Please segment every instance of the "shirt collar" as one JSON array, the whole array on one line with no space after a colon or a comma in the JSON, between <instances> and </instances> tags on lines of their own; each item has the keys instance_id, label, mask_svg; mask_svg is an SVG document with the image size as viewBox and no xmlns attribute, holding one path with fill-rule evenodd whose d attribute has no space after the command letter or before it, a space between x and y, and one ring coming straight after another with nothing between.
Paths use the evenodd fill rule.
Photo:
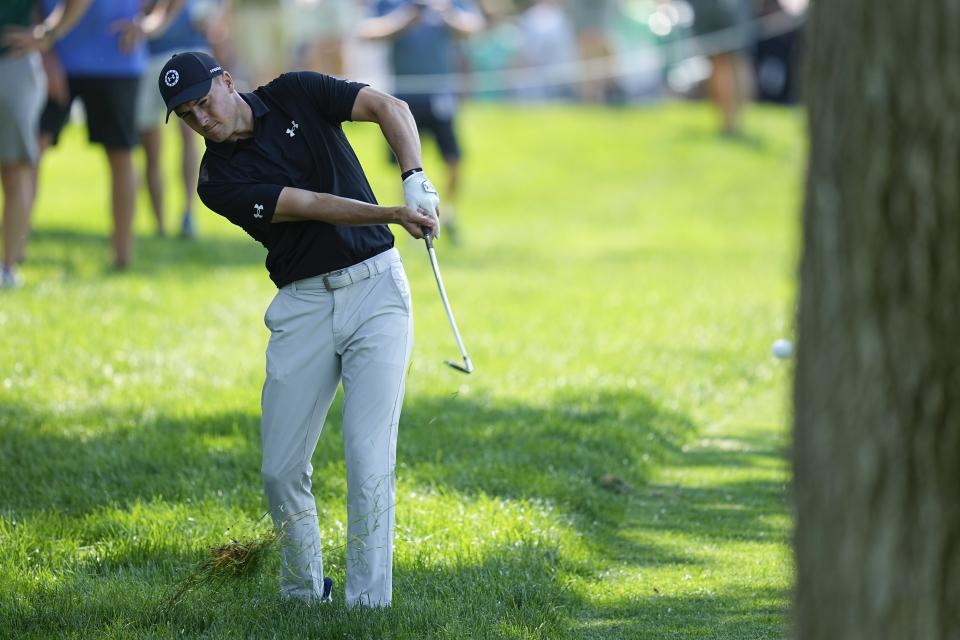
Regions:
<instances>
[{"instance_id":1,"label":"shirt collar","mask_svg":"<svg viewBox=\"0 0 960 640\"><path fill-rule=\"evenodd\" d=\"M240 96L251 108L254 116L254 138L256 134L258 128L257 121L271 110L269 108L256 93L241 93ZM227 141L221 143L206 141L206 148L215 153L226 158L231 157L235 149L237 141Z\"/></svg>"}]
</instances>

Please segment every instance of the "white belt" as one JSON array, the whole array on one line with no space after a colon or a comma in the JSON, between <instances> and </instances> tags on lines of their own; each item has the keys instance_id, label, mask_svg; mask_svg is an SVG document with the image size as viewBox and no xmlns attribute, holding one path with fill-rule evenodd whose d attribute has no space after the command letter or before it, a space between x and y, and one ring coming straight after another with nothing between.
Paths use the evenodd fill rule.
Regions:
<instances>
[{"instance_id":1,"label":"white belt","mask_svg":"<svg viewBox=\"0 0 960 640\"><path fill-rule=\"evenodd\" d=\"M391 264L401 261L399 253L395 247L352 266L296 281L287 285L292 291L303 290L323 290L330 291L342 288L375 276L389 269Z\"/></svg>"}]
</instances>

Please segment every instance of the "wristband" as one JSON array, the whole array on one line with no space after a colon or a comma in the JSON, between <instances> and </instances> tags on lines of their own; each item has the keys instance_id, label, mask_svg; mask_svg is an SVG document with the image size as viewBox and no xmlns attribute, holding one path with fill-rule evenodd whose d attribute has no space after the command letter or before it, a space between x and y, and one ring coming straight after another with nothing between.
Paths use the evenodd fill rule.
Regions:
<instances>
[{"instance_id":1,"label":"wristband","mask_svg":"<svg viewBox=\"0 0 960 640\"><path fill-rule=\"evenodd\" d=\"M422 167L417 167L406 171L401 174L401 180L405 180L412 175L419 172L423 172Z\"/></svg>"}]
</instances>

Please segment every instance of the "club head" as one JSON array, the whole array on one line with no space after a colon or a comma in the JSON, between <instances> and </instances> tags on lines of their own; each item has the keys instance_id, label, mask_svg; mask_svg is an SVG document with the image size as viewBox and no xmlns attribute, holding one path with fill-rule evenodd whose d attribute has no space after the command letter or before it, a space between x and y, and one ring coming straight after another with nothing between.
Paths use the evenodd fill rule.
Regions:
<instances>
[{"instance_id":1,"label":"club head","mask_svg":"<svg viewBox=\"0 0 960 640\"><path fill-rule=\"evenodd\" d=\"M452 368L462 372L466 374L471 374L474 370L471 362L467 358L462 365L452 361L446 360L445 363Z\"/></svg>"}]
</instances>

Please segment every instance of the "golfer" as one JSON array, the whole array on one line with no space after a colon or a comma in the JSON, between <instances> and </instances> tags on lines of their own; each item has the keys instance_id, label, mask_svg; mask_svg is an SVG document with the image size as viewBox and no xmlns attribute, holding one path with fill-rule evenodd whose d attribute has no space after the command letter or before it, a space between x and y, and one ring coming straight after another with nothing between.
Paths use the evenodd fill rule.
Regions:
<instances>
[{"instance_id":1,"label":"golfer","mask_svg":"<svg viewBox=\"0 0 960 640\"><path fill-rule=\"evenodd\" d=\"M198 182L199 197L211 209L237 225L267 248L266 267L279 290L266 312L264 321L272 333L266 350L266 377L262 393L262 476L270 511L281 542L281 595L306 601L329 601L332 581L324 576L316 504L311 491L311 457L339 383L345 391L343 430L348 490L347 560L345 598L347 605L387 606L391 603L395 460L398 426L413 335L410 294L407 279L388 224L399 224L416 239L438 230L439 197L421 169L421 151L416 126L405 103L367 86L311 72L286 73L251 93L239 93L230 74L206 53L188 52L173 56L159 72L159 88L167 108L207 140ZM350 119L377 123L400 162L406 206L378 206L365 174L340 125Z\"/></svg>"}]
</instances>

